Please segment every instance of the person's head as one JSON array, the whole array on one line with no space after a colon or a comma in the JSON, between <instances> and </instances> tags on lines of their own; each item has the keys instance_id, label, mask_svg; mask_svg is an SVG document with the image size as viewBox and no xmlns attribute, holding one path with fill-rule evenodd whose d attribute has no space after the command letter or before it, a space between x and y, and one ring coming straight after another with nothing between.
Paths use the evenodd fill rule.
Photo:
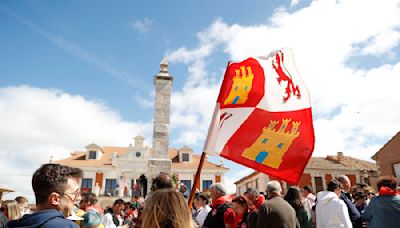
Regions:
<instances>
[{"instance_id":1,"label":"person's head","mask_svg":"<svg viewBox=\"0 0 400 228\"><path fill-rule=\"evenodd\" d=\"M171 178L171 177L168 173L164 173L162 172L154 179L154 183L155 190L167 188L173 188L173 184Z\"/></svg>"},{"instance_id":2,"label":"person's head","mask_svg":"<svg viewBox=\"0 0 400 228\"><path fill-rule=\"evenodd\" d=\"M235 210L236 215L239 215L248 210L249 203L245 196L236 196L232 201L232 205L234 212Z\"/></svg>"},{"instance_id":3,"label":"person's head","mask_svg":"<svg viewBox=\"0 0 400 228\"><path fill-rule=\"evenodd\" d=\"M222 196L226 195L226 190L221 183L215 183L210 186L210 194L211 192L210 196L212 200L215 200Z\"/></svg>"},{"instance_id":4,"label":"person's head","mask_svg":"<svg viewBox=\"0 0 400 228\"><path fill-rule=\"evenodd\" d=\"M342 185L339 181L334 179L335 180L330 181L328 184L328 189L327 187L328 191L330 191L336 193L337 196L338 194L338 198L339 197L341 193Z\"/></svg>"},{"instance_id":5,"label":"person's head","mask_svg":"<svg viewBox=\"0 0 400 228\"><path fill-rule=\"evenodd\" d=\"M125 208L125 203L123 199L119 199L115 200L115 201L113 205L112 210L114 214L121 214L121 213Z\"/></svg>"},{"instance_id":6,"label":"person's head","mask_svg":"<svg viewBox=\"0 0 400 228\"><path fill-rule=\"evenodd\" d=\"M29 204L28 203L28 199L26 197L22 196L17 196L15 199L15 200L20 208L21 213L22 217L24 214L29 214L30 212Z\"/></svg>"},{"instance_id":7,"label":"person's head","mask_svg":"<svg viewBox=\"0 0 400 228\"><path fill-rule=\"evenodd\" d=\"M84 214L83 219L83 227L86 228L96 228L100 227L101 221L101 215L97 212L93 210L90 210Z\"/></svg>"},{"instance_id":8,"label":"person's head","mask_svg":"<svg viewBox=\"0 0 400 228\"><path fill-rule=\"evenodd\" d=\"M199 194L195 197L196 204L200 207L204 207L209 204L209 198L207 194L203 193Z\"/></svg>"},{"instance_id":9,"label":"person's head","mask_svg":"<svg viewBox=\"0 0 400 228\"><path fill-rule=\"evenodd\" d=\"M284 198L294 209L304 208L304 206L302 202L302 197L300 188L293 186L289 188Z\"/></svg>"},{"instance_id":10,"label":"person's head","mask_svg":"<svg viewBox=\"0 0 400 228\"><path fill-rule=\"evenodd\" d=\"M368 186L365 188L364 189L364 193L368 199L370 199L374 197L376 193L374 189L372 187Z\"/></svg>"},{"instance_id":11,"label":"person's head","mask_svg":"<svg viewBox=\"0 0 400 228\"><path fill-rule=\"evenodd\" d=\"M87 207L95 205L97 202L97 196L93 193L86 192L81 194L81 200L79 204L80 209L85 210L86 210Z\"/></svg>"},{"instance_id":12,"label":"person's head","mask_svg":"<svg viewBox=\"0 0 400 228\"><path fill-rule=\"evenodd\" d=\"M83 176L83 171L78 168L74 168L57 164L44 164L34 172L32 179L32 185L36 200L37 208L39 210L52 208L68 214L75 203L79 203L81 198L80 193L80 180Z\"/></svg>"},{"instance_id":13,"label":"person's head","mask_svg":"<svg viewBox=\"0 0 400 228\"><path fill-rule=\"evenodd\" d=\"M187 204L182 194L178 192L171 188L166 189L161 189L154 192L149 199L145 202L143 214L143 220L142 227L167 228L191 228L193 227L191 215Z\"/></svg>"},{"instance_id":14,"label":"person's head","mask_svg":"<svg viewBox=\"0 0 400 228\"><path fill-rule=\"evenodd\" d=\"M305 197L309 194L311 193L312 195L312 191L310 186L304 186L302 190L303 190L303 196Z\"/></svg>"},{"instance_id":15,"label":"person's head","mask_svg":"<svg viewBox=\"0 0 400 228\"><path fill-rule=\"evenodd\" d=\"M132 199L132 202L136 202L139 201L139 196L138 195L134 195Z\"/></svg>"},{"instance_id":16,"label":"person's head","mask_svg":"<svg viewBox=\"0 0 400 228\"><path fill-rule=\"evenodd\" d=\"M15 201L19 204L28 204L28 199L25 197L21 196L17 196L15 199Z\"/></svg>"},{"instance_id":17,"label":"person's head","mask_svg":"<svg viewBox=\"0 0 400 228\"><path fill-rule=\"evenodd\" d=\"M185 184L183 183L181 183L180 186L179 190L181 193L185 193L187 190L187 188Z\"/></svg>"},{"instance_id":18,"label":"person's head","mask_svg":"<svg viewBox=\"0 0 400 228\"><path fill-rule=\"evenodd\" d=\"M280 196L282 191L281 185L278 181L274 180L269 182L268 182L266 187L266 191L269 197L272 196Z\"/></svg>"},{"instance_id":19,"label":"person's head","mask_svg":"<svg viewBox=\"0 0 400 228\"><path fill-rule=\"evenodd\" d=\"M351 182L349 178L345 175L341 175L337 177L337 180L341 183L343 187L342 187L345 192L350 192L351 190Z\"/></svg>"},{"instance_id":20,"label":"person's head","mask_svg":"<svg viewBox=\"0 0 400 228\"><path fill-rule=\"evenodd\" d=\"M377 185L379 191L382 187L386 187L389 188L393 190L396 190L397 185L396 183L396 179L393 177L387 176L383 176L381 177L380 177L377 184Z\"/></svg>"},{"instance_id":21,"label":"person's head","mask_svg":"<svg viewBox=\"0 0 400 228\"><path fill-rule=\"evenodd\" d=\"M16 204L16 201L14 200L4 200L6 201L2 201L1 206L1 210L4 214L5 215L7 216L8 214L8 204Z\"/></svg>"},{"instance_id":22,"label":"person's head","mask_svg":"<svg viewBox=\"0 0 400 228\"><path fill-rule=\"evenodd\" d=\"M258 193L255 189L249 188L244 192L244 196L251 202L255 201L256 199L257 201Z\"/></svg>"},{"instance_id":23,"label":"person's head","mask_svg":"<svg viewBox=\"0 0 400 228\"><path fill-rule=\"evenodd\" d=\"M367 197L366 196L364 193L365 192L358 192L352 197L354 197L354 201L356 205L364 205L364 203Z\"/></svg>"}]
</instances>

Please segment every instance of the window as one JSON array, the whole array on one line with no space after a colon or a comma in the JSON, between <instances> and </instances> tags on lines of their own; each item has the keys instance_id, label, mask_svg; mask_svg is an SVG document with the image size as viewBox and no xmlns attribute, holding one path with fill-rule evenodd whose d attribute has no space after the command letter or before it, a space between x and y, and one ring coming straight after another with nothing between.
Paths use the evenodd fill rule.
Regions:
<instances>
[{"instance_id":1,"label":"window","mask_svg":"<svg viewBox=\"0 0 400 228\"><path fill-rule=\"evenodd\" d=\"M89 159L92 160L96 160L96 151L89 151Z\"/></svg>"},{"instance_id":2,"label":"window","mask_svg":"<svg viewBox=\"0 0 400 228\"><path fill-rule=\"evenodd\" d=\"M111 196L114 196L115 194L115 190L117 186L117 180L115 179L106 179L105 192L106 195L111 194Z\"/></svg>"},{"instance_id":3,"label":"window","mask_svg":"<svg viewBox=\"0 0 400 228\"><path fill-rule=\"evenodd\" d=\"M81 191L84 192L91 192L92 190L92 186L93 180L90 178L83 178L82 180Z\"/></svg>"},{"instance_id":4,"label":"window","mask_svg":"<svg viewBox=\"0 0 400 228\"><path fill-rule=\"evenodd\" d=\"M136 152L135 156L136 154L136 157L140 157L141 156L141 152Z\"/></svg>"},{"instance_id":5,"label":"window","mask_svg":"<svg viewBox=\"0 0 400 228\"><path fill-rule=\"evenodd\" d=\"M397 163L392 165L393 167L394 173L397 178L400 178L400 163Z\"/></svg>"},{"instance_id":6,"label":"window","mask_svg":"<svg viewBox=\"0 0 400 228\"><path fill-rule=\"evenodd\" d=\"M191 192L191 186L192 188L191 180L181 180L180 182L184 184L185 184L186 188L187 189L185 193L187 194Z\"/></svg>"},{"instance_id":7,"label":"window","mask_svg":"<svg viewBox=\"0 0 400 228\"><path fill-rule=\"evenodd\" d=\"M182 153L182 161L189 161L189 154L187 153Z\"/></svg>"},{"instance_id":8,"label":"window","mask_svg":"<svg viewBox=\"0 0 400 228\"><path fill-rule=\"evenodd\" d=\"M255 188L258 189L258 177L255 181Z\"/></svg>"},{"instance_id":9,"label":"window","mask_svg":"<svg viewBox=\"0 0 400 228\"><path fill-rule=\"evenodd\" d=\"M322 177L314 177L315 185L316 193L317 193L324 190L323 187L323 182Z\"/></svg>"},{"instance_id":10,"label":"window","mask_svg":"<svg viewBox=\"0 0 400 228\"><path fill-rule=\"evenodd\" d=\"M203 191L204 191L208 190L211 186L212 184L212 180L203 180Z\"/></svg>"}]
</instances>

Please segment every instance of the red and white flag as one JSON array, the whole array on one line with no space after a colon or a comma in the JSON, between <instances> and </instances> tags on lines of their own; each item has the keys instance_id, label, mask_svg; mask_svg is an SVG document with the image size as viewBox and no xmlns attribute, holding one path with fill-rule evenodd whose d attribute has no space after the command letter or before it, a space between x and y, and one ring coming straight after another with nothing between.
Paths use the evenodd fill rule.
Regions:
<instances>
[{"instance_id":1,"label":"red and white flag","mask_svg":"<svg viewBox=\"0 0 400 228\"><path fill-rule=\"evenodd\" d=\"M205 145L204 151L211 155L218 155L259 171L286 181L290 183L297 183L312 154L314 146L314 134L311 107L309 94L298 73L295 66L291 49L286 48L274 53L270 58L249 58L241 62L236 63L230 62L227 67L215 108L213 118Z\"/></svg>"}]
</instances>

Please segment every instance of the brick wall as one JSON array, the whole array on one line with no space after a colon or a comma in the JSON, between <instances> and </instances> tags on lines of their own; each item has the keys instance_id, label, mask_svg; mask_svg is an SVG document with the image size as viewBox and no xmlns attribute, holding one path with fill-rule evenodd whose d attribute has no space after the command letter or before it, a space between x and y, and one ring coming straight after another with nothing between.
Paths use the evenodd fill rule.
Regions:
<instances>
[{"instance_id":1,"label":"brick wall","mask_svg":"<svg viewBox=\"0 0 400 228\"><path fill-rule=\"evenodd\" d=\"M305 186L310 186L312 185L311 176L311 175L307 173L303 173L300 179L298 184L300 187L301 188Z\"/></svg>"},{"instance_id":2,"label":"brick wall","mask_svg":"<svg viewBox=\"0 0 400 228\"><path fill-rule=\"evenodd\" d=\"M393 168L393 164L400 163L400 133L396 133L398 134L392 138L381 150L377 156L376 160L378 163L378 167L379 171L382 176L384 175L395 176L394 170Z\"/></svg>"},{"instance_id":3,"label":"brick wall","mask_svg":"<svg viewBox=\"0 0 400 228\"><path fill-rule=\"evenodd\" d=\"M326 187L328 184L332 179L332 175L330 174L326 174L325 177L326 183Z\"/></svg>"}]
</instances>

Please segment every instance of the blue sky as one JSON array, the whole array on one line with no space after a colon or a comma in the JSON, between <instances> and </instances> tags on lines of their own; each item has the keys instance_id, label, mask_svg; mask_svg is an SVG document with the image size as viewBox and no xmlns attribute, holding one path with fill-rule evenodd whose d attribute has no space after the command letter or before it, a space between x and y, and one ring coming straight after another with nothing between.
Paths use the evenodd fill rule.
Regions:
<instances>
[{"instance_id":1,"label":"blue sky","mask_svg":"<svg viewBox=\"0 0 400 228\"><path fill-rule=\"evenodd\" d=\"M39 165L51 157L62 158L74 150L81 150L88 144L127 146L138 133L144 135L150 146L154 96L153 76L158 73L160 60L164 57L168 58L170 72L174 77L171 124L171 147L191 146L197 153L201 151L222 77L227 61L268 54L272 50L284 47L292 47L298 69L310 91L313 107L316 136L315 156L323 156L341 151L349 155L367 160L399 130L400 118L398 114L400 105L398 90L400 67L399 61L400 21L399 1L389 0L379 4L373 1L298 1L261 1L145 1L0 1L0 119L0 156L9 158L0 162L1 166L10 169L12 174L0 176L0 182L16 189L23 194L30 194L30 186L20 186ZM226 178L231 190L233 181L252 171L225 160L226 165L231 169Z\"/></svg>"}]
</instances>

